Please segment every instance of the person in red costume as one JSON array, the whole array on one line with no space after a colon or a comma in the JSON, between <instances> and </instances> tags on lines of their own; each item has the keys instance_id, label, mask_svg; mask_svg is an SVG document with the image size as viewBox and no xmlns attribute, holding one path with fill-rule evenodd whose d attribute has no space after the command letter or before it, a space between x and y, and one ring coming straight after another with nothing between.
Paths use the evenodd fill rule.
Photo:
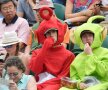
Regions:
<instances>
[{"instance_id":1,"label":"person in red costume","mask_svg":"<svg viewBox=\"0 0 108 90\"><path fill-rule=\"evenodd\" d=\"M32 57L30 61L30 69L35 75L37 82L37 86L38 90L58 90L60 87L60 78L65 77L69 75L69 71L70 65L74 59L75 57L73 53L67 50L60 44L63 42L65 31L66 33L66 26L56 19L51 17L53 12L52 9L51 9L47 7L42 7L39 12L42 18L44 19L35 33L38 39L38 42L42 44L42 48L34 50L32 53ZM45 12L49 12L47 14L43 13Z\"/></svg>"}]
</instances>

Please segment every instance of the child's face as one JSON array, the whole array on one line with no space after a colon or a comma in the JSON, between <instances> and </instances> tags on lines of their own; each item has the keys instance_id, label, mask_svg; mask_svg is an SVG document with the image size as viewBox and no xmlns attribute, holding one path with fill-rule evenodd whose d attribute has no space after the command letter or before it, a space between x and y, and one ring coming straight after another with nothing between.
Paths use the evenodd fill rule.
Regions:
<instances>
[{"instance_id":1,"label":"child's face","mask_svg":"<svg viewBox=\"0 0 108 90\"><path fill-rule=\"evenodd\" d=\"M86 34L82 35L82 39L81 37L83 44L89 43L87 44L91 45L92 44L94 37L92 33L84 33Z\"/></svg>"},{"instance_id":2,"label":"child's face","mask_svg":"<svg viewBox=\"0 0 108 90\"><path fill-rule=\"evenodd\" d=\"M57 30L48 30L50 31L46 32L45 36L48 37L52 37L54 40L55 43L57 40Z\"/></svg>"}]
</instances>

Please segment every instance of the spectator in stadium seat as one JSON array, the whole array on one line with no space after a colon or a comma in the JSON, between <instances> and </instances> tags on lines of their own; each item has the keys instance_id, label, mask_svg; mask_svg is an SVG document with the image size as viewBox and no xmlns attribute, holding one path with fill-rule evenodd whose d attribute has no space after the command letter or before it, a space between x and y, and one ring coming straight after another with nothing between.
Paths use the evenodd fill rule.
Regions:
<instances>
[{"instance_id":1,"label":"spectator in stadium seat","mask_svg":"<svg viewBox=\"0 0 108 90\"><path fill-rule=\"evenodd\" d=\"M84 51L77 55L73 62L72 63L70 67L70 76L71 80L76 80L76 87L73 88L76 90L80 90L78 89L85 90L107 90L108 86L108 82L107 77L108 79L108 72L107 74L108 68L108 49L101 47L103 41L106 37L107 33L106 32L107 30L103 27L98 24L90 23L85 23L77 28L74 33L75 41L76 44ZM72 89L63 87L59 90L74 90Z\"/></svg>"},{"instance_id":2,"label":"spectator in stadium seat","mask_svg":"<svg viewBox=\"0 0 108 90\"><path fill-rule=\"evenodd\" d=\"M34 77L33 76L24 74L25 70L25 68L20 58L16 56L11 56L13 57L8 58L6 62L5 67L6 70L10 80L9 83L9 90L26 90L24 89L29 90L37 90L36 82Z\"/></svg>"},{"instance_id":3,"label":"spectator in stadium seat","mask_svg":"<svg viewBox=\"0 0 108 90\"><path fill-rule=\"evenodd\" d=\"M44 7L40 9L40 15L43 19L43 20L38 28L35 32L36 35L39 43L42 44L42 48L34 50L32 53L32 57L30 61L30 70L34 73L37 80L37 86L38 90L58 90L60 87L60 78L69 75L69 70L70 64L73 60L74 58L74 54L66 49L61 43L63 42L64 37L66 30L67 27L66 24L62 24L56 17L52 17L53 13L52 9L47 7ZM43 16L45 15L45 11L49 13L47 16Z\"/></svg>"},{"instance_id":4,"label":"spectator in stadium seat","mask_svg":"<svg viewBox=\"0 0 108 90\"><path fill-rule=\"evenodd\" d=\"M39 14L39 9L43 7L49 7L53 10L54 10L54 7L53 3L51 1L47 0L42 0L38 2L37 1L37 5L34 4L35 6L34 10L36 11L37 23L33 25L32 30L33 33L35 29L36 30L39 26L42 21L42 19ZM32 47L32 50L39 47L41 45L39 44L38 46L38 43L36 39L36 35L35 37L34 35L35 39L33 39L32 35L33 37L32 32L28 41L28 45L26 49L26 52L29 52ZM67 25L67 29L66 27L67 30L66 33L64 37L64 40L62 44L66 47L67 47L67 45L69 42L69 30ZM55 16L54 11L53 12L53 16L51 17L56 17L56 14ZM65 24L63 21L58 19L59 21ZM39 6L38 4L39 2Z\"/></svg>"},{"instance_id":5,"label":"spectator in stadium seat","mask_svg":"<svg viewBox=\"0 0 108 90\"><path fill-rule=\"evenodd\" d=\"M96 0L67 0L66 5L65 18L66 18L65 22L69 25L71 25L71 27L74 26L79 25L85 22L86 22L89 17L94 15L99 14L100 10L100 8L96 6L96 2L97 3L99 2Z\"/></svg>"},{"instance_id":6,"label":"spectator in stadium seat","mask_svg":"<svg viewBox=\"0 0 108 90\"><path fill-rule=\"evenodd\" d=\"M36 23L36 19L35 17L36 11L35 14L33 9L35 8L32 6L32 2L30 1L33 1L35 4L35 0L22 0L18 0L17 11L17 15L24 18L28 21L29 25L30 26L34 26L32 25Z\"/></svg>"},{"instance_id":7,"label":"spectator in stadium seat","mask_svg":"<svg viewBox=\"0 0 108 90\"><path fill-rule=\"evenodd\" d=\"M16 5L13 0L0 0L0 11L4 18L0 20L0 40L1 40L4 33L4 32L8 32L13 31L17 32L18 37L22 39L22 42L20 44L20 48L25 48L25 47L27 44L27 40L29 36L30 31L29 28L28 22L24 19L20 17L19 18L16 14ZM3 48L0 49L5 50Z\"/></svg>"},{"instance_id":8,"label":"spectator in stadium seat","mask_svg":"<svg viewBox=\"0 0 108 90\"><path fill-rule=\"evenodd\" d=\"M19 56L21 59L26 68L25 73L28 74L29 74L28 64L31 57L30 55L25 55L25 53L22 53L20 49L20 48L19 44L23 41L19 38L18 39L17 33L15 31L11 31L9 32L5 32L2 39L0 46L1 46L6 49L7 53L6 57L4 61L8 60L6 59L12 56Z\"/></svg>"}]
</instances>

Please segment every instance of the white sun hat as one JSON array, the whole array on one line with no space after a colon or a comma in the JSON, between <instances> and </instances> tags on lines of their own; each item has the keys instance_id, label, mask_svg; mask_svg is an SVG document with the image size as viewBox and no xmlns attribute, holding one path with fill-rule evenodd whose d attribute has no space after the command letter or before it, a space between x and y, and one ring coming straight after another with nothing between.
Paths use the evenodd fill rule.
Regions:
<instances>
[{"instance_id":1,"label":"white sun hat","mask_svg":"<svg viewBox=\"0 0 108 90\"><path fill-rule=\"evenodd\" d=\"M0 46L5 46L12 45L18 43L22 41L19 37L18 39L17 33L14 31L10 31L12 32L4 32L3 38L2 39L0 43Z\"/></svg>"}]
</instances>

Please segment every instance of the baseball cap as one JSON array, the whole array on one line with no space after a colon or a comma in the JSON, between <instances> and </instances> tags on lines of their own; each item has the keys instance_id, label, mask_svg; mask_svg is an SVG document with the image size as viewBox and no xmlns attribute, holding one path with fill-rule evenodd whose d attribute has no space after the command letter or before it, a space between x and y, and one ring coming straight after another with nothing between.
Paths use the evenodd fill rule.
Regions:
<instances>
[{"instance_id":1,"label":"baseball cap","mask_svg":"<svg viewBox=\"0 0 108 90\"><path fill-rule=\"evenodd\" d=\"M36 5L34 9L35 10L37 10L43 7L47 7L54 8L54 5L52 1L50 0L36 0Z\"/></svg>"}]
</instances>

